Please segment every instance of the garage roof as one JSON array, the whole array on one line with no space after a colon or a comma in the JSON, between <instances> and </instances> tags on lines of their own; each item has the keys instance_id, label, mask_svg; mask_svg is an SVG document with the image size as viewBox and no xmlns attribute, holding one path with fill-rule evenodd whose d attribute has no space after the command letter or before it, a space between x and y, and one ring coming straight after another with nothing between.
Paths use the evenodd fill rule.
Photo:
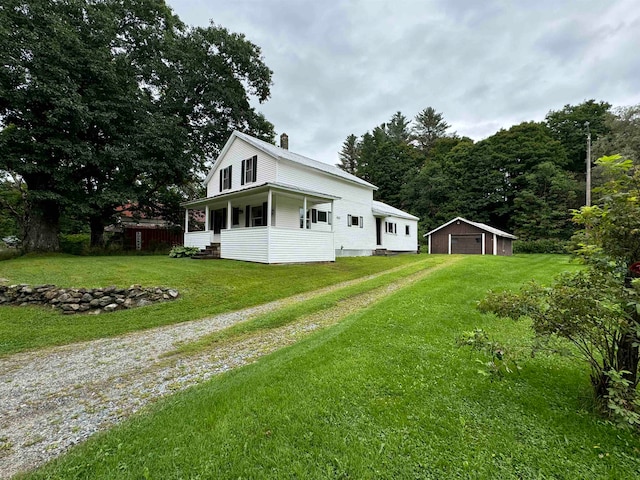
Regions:
<instances>
[{"instance_id":1,"label":"garage roof","mask_svg":"<svg viewBox=\"0 0 640 480\"><path fill-rule=\"evenodd\" d=\"M513 235L482 223L470 221L465 219L461 217L456 217L450 221L423 235L424 238L443 228L457 221L461 221L466 223L499 236L514 239L518 238Z\"/></svg>"}]
</instances>

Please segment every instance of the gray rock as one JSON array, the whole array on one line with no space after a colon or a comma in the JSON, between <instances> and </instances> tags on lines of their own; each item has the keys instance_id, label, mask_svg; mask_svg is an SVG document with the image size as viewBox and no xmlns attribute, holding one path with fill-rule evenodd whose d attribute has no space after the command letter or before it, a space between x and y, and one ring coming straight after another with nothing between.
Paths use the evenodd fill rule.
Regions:
<instances>
[{"instance_id":1,"label":"gray rock","mask_svg":"<svg viewBox=\"0 0 640 480\"><path fill-rule=\"evenodd\" d=\"M112 303L110 304L105 306L104 309L105 312L110 312L115 310L118 308L118 304L114 303Z\"/></svg>"},{"instance_id":2,"label":"gray rock","mask_svg":"<svg viewBox=\"0 0 640 480\"><path fill-rule=\"evenodd\" d=\"M176 298L179 296L179 292L173 289L169 289L167 292L169 296L170 296L175 299Z\"/></svg>"},{"instance_id":3,"label":"gray rock","mask_svg":"<svg viewBox=\"0 0 640 480\"><path fill-rule=\"evenodd\" d=\"M82 302L87 303L91 302L93 300L93 296L89 293L84 293L86 294L82 295L81 300Z\"/></svg>"},{"instance_id":4,"label":"gray rock","mask_svg":"<svg viewBox=\"0 0 640 480\"><path fill-rule=\"evenodd\" d=\"M113 302L113 301L112 297L108 296L105 296L101 298L100 297L99 304L102 308L103 307Z\"/></svg>"}]
</instances>

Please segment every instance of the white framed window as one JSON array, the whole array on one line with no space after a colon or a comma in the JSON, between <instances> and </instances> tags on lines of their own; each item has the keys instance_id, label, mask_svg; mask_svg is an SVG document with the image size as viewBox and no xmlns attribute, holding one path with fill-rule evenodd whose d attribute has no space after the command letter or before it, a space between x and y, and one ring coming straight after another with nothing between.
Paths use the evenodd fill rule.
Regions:
<instances>
[{"instance_id":1,"label":"white framed window","mask_svg":"<svg viewBox=\"0 0 640 480\"><path fill-rule=\"evenodd\" d=\"M257 178L257 156L254 156L241 162L241 185L255 182Z\"/></svg>"},{"instance_id":2,"label":"white framed window","mask_svg":"<svg viewBox=\"0 0 640 480\"><path fill-rule=\"evenodd\" d=\"M364 224L363 218L362 216L350 215L351 214L347 215L347 225L351 227L358 227L363 228Z\"/></svg>"},{"instance_id":3,"label":"white framed window","mask_svg":"<svg viewBox=\"0 0 640 480\"><path fill-rule=\"evenodd\" d=\"M230 189L232 184L232 167L231 165L221 170L220 171L220 190L221 192L225 190Z\"/></svg>"},{"instance_id":4,"label":"white framed window","mask_svg":"<svg viewBox=\"0 0 640 480\"><path fill-rule=\"evenodd\" d=\"M322 211L318 211L317 214L317 222L322 223L328 223L328 212Z\"/></svg>"},{"instance_id":5,"label":"white framed window","mask_svg":"<svg viewBox=\"0 0 640 480\"><path fill-rule=\"evenodd\" d=\"M385 222L385 232L388 233L393 234L397 234L397 224L393 222Z\"/></svg>"}]
</instances>

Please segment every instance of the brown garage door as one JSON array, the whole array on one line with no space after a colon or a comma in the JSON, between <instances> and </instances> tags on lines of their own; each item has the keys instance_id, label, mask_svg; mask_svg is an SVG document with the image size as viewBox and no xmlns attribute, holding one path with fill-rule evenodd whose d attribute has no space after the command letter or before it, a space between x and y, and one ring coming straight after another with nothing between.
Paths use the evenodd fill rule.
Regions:
<instances>
[{"instance_id":1,"label":"brown garage door","mask_svg":"<svg viewBox=\"0 0 640 480\"><path fill-rule=\"evenodd\" d=\"M482 234L471 234L469 235L452 235L451 240L451 254L482 254Z\"/></svg>"}]
</instances>

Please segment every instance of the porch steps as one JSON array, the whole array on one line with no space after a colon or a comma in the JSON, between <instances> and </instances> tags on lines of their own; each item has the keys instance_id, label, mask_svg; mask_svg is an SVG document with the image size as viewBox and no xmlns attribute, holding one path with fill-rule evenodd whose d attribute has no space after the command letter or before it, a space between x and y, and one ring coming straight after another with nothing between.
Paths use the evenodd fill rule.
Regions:
<instances>
[{"instance_id":1,"label":"porch steps","mask_svg":"<svg viewBox=\"0 0 640 480\"><path fill-rule=\"evenodd\" d=\"M220 243L212 243L204 249L197 253L190 258L200 260L209 259L220 259Z\"/></svg>"},{"instance_id":2,"label":"porch steps","mask_svg":"<svg viewBox=\"0 0 640 480\"><path fill-rule=\"evenodd\" d=\"M382 249L377 249L373 251L373 255L376 256L387 256L391 254L391 252L390 252L386 249L380 248Z\"/></svg>"}]
</instances>

